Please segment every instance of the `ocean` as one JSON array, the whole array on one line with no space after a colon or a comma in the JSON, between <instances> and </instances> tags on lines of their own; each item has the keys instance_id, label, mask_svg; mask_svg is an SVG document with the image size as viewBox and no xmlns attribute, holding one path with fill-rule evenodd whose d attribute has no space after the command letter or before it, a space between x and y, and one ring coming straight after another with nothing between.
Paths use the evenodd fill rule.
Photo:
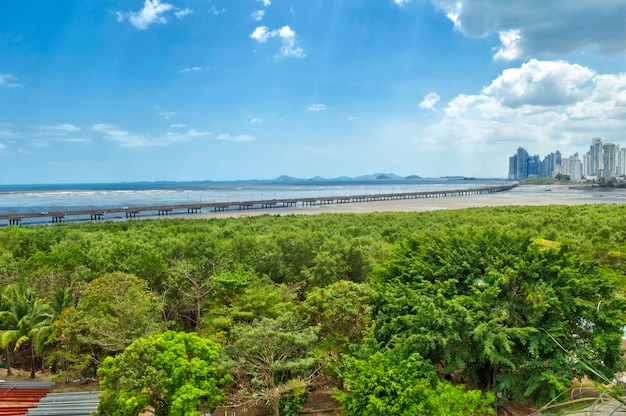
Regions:
<instances>
[{"instance_id":1,"label":"ocean","mask_svg":"<svg viewBox=\"0 0 626 416\"><path fill-rule=\"evenodd\" d=\"M204 203L215 203L297 198L334 197L396 193L417 192L472 188L501 183L503 180L487 179L404 179L400 180L341 180L279 181L189 182L153 182L89 184L35 185L0 185L0 215L32 213L45 213L55 211L87 209L99 209L108 210L113 208Z\"/></svg>"}]
</instances>

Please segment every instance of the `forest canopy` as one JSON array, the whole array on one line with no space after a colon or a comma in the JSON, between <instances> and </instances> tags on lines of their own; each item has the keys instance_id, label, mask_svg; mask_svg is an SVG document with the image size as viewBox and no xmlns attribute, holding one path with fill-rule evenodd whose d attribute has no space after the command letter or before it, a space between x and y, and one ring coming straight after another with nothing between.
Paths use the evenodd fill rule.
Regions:
<instances>
[{"instance_id":1,"label":"forest canopy","mask_svg":"<svg viewBox=\"0 0 626 416\"><path fill-rule=\"evenodd\" d=\"M394 411L399 399L418 414L464 414L456 402L472 406L474 414L492 414L488 403L513 399L542 404L567 388L574 377L595 377L586 365L609 377L623 368L620 345L625 324L626 219L619 204L581 206L503 207L414 213L323 214L311 216L269 216L198 220L179 219L84 223L0 228L0 331L5 365L52 369L65 380L96 380L111 373L114 356L119 364L139 345L163 349L164 340L193 332L211 348L211 374L216 380L229 373L233 382L213 384L214 397L203 397L197 406L212 406L225 396L230 402L257 401L267 404L274 414L295 414L318 377L335 380L345 414L383 414ZM406 364L420 371L411 373L413 390L399 388L394 379L401 377L407 383ZM380 374L376 382L362 374ZM253 342L266 336L268 343Z\"/></svg>"}]
</instances>

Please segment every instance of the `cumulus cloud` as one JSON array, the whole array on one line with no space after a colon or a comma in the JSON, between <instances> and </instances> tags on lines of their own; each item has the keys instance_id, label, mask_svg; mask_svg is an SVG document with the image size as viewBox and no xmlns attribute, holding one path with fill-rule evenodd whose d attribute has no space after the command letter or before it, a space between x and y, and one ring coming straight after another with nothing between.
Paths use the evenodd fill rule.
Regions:
<instances>
[{"instance_id":1,"label":"cumulus cloud","mask_svg":"<svg viewBox=\"0 0 626 416\"><path fill-rule=\"evenodd\" d=\"M101 134L104 138L118 143L123 147L131 148L152 146L163 147L179 142L185 142L200 138L209 136L211 132L200 132L194 129L190 129L186 132L182 133L178 132L168 132L159 136L155 136L148 134L137 133L121 129L114 125L110 124L96 124L92 126L94 131Z\"/></svg>"},{"instance_id":2,"label":"cumulus cloud","mask_svg":"<svg viewBox=\"0 0 626 416\"><path fill-rule=\"evenodd\" d=\"M14 88L21 87L24 85L18 82L18 78L10 74L0 74L0 87L5 87Z\"/></svg>"},{"instance_id":3,"label":"cumulus cloud","mask_svg":"<svg viewBox=\"0 0 626 416\"><path fill-rule=\"evenodd\" d=\"M540 61L533 59L518 68L507 69L487 87L483 89L483 94L494 97L502 104L511 108L515 108L525 105L551 106L571 104L579 101L589 92L586 84L594 77L594 71L577 64L573 64L563 61Z\"/></svg>"},{"instance_id":4,"label":"cumulus cloud","mask_svg":"<svg viewBox=\"0 0 626 416\"><path fill-rule=\"evenodd\" d=\"M254 140L254 137L250 135L242 134L244 135L231 136L230 134L222 133L217 136L217 139L220 140L234 141L241 142L250 141Z\"/></svg>"},{"instance_id":5,"label":"cumulus cloud","mask_svg":"<svg viewBox=\"0 0 626 416\"><path fill-rule=\"evenodd\" d=\"M590 47L595 47L605 54L623 52L626 27L623 0L604 0L600 2L591 2L587 0L561 0L522 2L503 2L499 0L430 0L434 5L445 13L459 31L467 36L480 37L497 34L502 45L495 54L495 59L508 61L544 53L555 54L564 54Z\"/></svg>"},{"instance_id":6,"label":"cumulus cloud","mask_svg":"<svg viewBox=\"0 0 626 416\"><path fill-rule=\"evenodd\" d=\"M117 20L120 22L128 21L139 30L146 30L151 24L163 24L167 23L167 14L172 13L179 19L193 12L191 9L180 9L168 3L157 0L145 0L143 7L140 11L136 12L131 11L127 12L116 12Z\"/></svg>"},{"instance_id":7,"label":"cumulus cloud","mask_svg":"<svg viewBox=\"0 0 626 416\"><path fill-rule=\"evenodd\" d=\"M250 123L255 124L264 122L263 121L263 119L258 117L255 117L251 119Z\"/></svg>"},{"instance_id":8,"label":"cumulus cloud","mask_svg":"<svg viewBox=\"0 0 626 416\"><path fill-rule=\"evenodd\" d=\"M425 130L425 134L419 141L424 147L447 146L462 150L487 150L504 142L513 148L532 141L534 149L543 149L547 152L563 147L588 146L591 137L621 137L626 129L626 73L616 74L598 74L589 68L561 61L542 61L532 60L517 68L507 69L478 94L460 94L447 104L444 117L441 121Z\"/></svg>"},{"instance_id":9,"label":"cumulus cloud","mask_svg":"<svg viewBox=\"0 0 626 416\"><path fill-rule=\"evenodd\" d=\"M265 12L264 10L256 10L251 13L251 18L256 21L260 21L263 19Z\"/></svg>"},{"instance_id":10,"label":"cumulus cloud","mask_svg":"<svg viewBox=\"0 0 626 416\"><path fill-rule=\"evenodd\" d=\"M265 26L258 26L249 37L261 43L265 43L272 38L279 38L281 42L280 52L276 56L277 58L282 57L288 57L303 58L306 56L302 48L297 43L296 32L292 30L289 26L284 26L279 29L274 30L270 30Z\"/></svg>"},{"instance_id":11,"label":"cumulus cloud","mask_svg":"<svg viewBox=\"0 0 626 416\"><path fill-rule=\"evenodd\" d=\"M426 109L433 110L436 104L440 99L440 97L437 93L433 92L432 92L428 94L427 94L419 105L420 108Z\"/></svg>"},{"instance_id":12,"label":"cumulus cloud","mask_svg":"<svg viewBox=\"0 0 626 416\"><path fill-rule=\"evenodd\" d=\"M250 36L252 38L259 42L263 43L267 41L271 36L266 26L260 26L256 28Z\"/></svg>"},{"instance_id":13,"label":"cumulus cloud","mask_svg":"<svg viewBox=\"0 0 626 416\"><path fill-rule=\"evenodd\" d=\"M271 0L259 0L263 5L265 7L269 7L271 4Z\"/></svg>"},{"instance_id":14,"label":"cumulus cloud","mask_svg":"<svg viewBox=\"0 0 626 416\"><path fill-rule=\"evenodd\" d=\"M394 3L397 5L401 7L408 3L411 0L394 0Z\"/></svg>"},{"instance_id":15,"label":"cumulus cloud","mask_svg":"<svg viewBox=\"0 0 626 416\"><path fill-rule=\"evenodd\" d=\"M317 112L318 111L322 111L326 110L326 106L323 104L319 104L313 104L310 106L309 106L307 110L309 111L313 111Z\"/></svg>"}]
</instances>

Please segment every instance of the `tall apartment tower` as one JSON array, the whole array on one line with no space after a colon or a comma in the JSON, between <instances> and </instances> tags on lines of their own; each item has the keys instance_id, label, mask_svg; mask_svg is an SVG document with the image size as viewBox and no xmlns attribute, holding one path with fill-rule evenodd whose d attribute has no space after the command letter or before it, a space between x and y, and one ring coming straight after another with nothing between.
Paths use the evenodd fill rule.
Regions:
<instances>
[{"instance_id":1,"label":"tall apartment tower","mask_svg":"<svg viewBox=\"0 0 626 416\"><path fill-rule=\"evenodd\" d=\"M602 142L601 138L596 137L592 139L592 144L589 153L590 157L589 174L592 176L599 176L603 168L602 164L603 160L602 152L603 148Z\"/></svg>"},{"instance_id":2,"label":"tall apartment tower","mask_svg":"<svg viewBox=\"0 0 626 416\"><path fill-rule=\"evenodd\" d=\"M578 153L576 153L569 158L569 169L570 181L576 182L582 180L582 163Z\"/></svg>"},{"instance_id":3,"label":"tall apartment tower","mask_svg":"<svg viewBox=\"0 0 626 416\"><path fill-rule=\"evenodd\" d=\"M514 155L509 158L509 173L508 178L509 180L513 180L517 179L517 155Z\"/></svg>"},{"instance_id":4,"label":"tall apartment tower","mask_svg":"<svg viewBox=\"0 0 626 416\"><path fill-rule=\"evenodd\" d=\"M602 147L602 155L603 173L602 177L606 179L613 178L617 176L617 160L619 145L611 143L605 143Z\"/></svg>"},{"instance_id":5,"label":"tall apartment tower","mask_svg":"<svg viewBox=\"0 0 626 416\"><path fill-rule=\"evenodd\" d=\"M626 176L626 148L620 148L618 153L617 172L617 176L622 177Z\"/></svg>"},{"instance_id":6,"label":"tall apartment tower","mask_svg":"<svg viewBox=\"0 0 626 416\"><path fill-rule=\"evenodd\" d=\"M516 154L517 162L516 179L528 179L528 170L527 170L529 155L527 151L523 147L519 147Z\"/></svg>"},{"instance_id":7,"label":"tall apartment tower","mask_svg":"<svg viewBox=\"0 0 626 416\"><path fill-rule=\"evenodd\" d=\"M590 169L590 155L588 151L587 153L583 154L582 165L582 173L584 177L587 177L591 176Z\"/></svg>"}]
</instances>

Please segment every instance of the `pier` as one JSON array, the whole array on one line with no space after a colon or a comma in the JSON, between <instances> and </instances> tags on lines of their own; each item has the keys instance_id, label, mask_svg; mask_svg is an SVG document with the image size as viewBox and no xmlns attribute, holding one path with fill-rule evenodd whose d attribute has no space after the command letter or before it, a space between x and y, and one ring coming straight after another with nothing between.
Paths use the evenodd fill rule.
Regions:
<instances>
[{"instance_id":1,"label":"pier","mask_svg":"<svg viewBox=\"0 0 626 416\"><path fill-rule=\"evenodd\" d=\"M508 183L499 185L481 187L470 189L461 189L430 191L337 196L328 196L263 200L202 203L173 204L165 206L151 205L102 209L102 208L70 210L61 210L49 212L0 213L0 225L17 226L28 223L42 223L41 219L43 218L54 224L70 221L98 221L123 218L134 219L143 216L169 216L179 214L198 214L206 210L214 212L224 212L228 210L273 209L301 206L306 207L329 204L340 204L407 199L455 197L496 193L507 191L517 186L517 183Z\"/></svg>"}]
</instances>

